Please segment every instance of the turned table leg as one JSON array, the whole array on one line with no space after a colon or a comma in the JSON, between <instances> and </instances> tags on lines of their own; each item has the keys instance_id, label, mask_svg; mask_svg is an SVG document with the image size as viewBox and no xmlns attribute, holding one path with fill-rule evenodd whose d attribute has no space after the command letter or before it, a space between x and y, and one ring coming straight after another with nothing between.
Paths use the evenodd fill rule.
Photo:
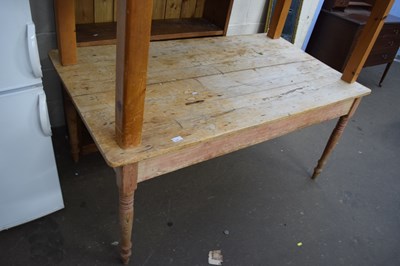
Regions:
<instances>
[{"instance_id":1,"label":"turned table leg","mask_svg":"<svg viewBox=\"0 0 400 266\"><path fill-rule=\"evenodd\" d=\"M74 161L74 162L78 162L79 160L80 149L79 146L80 142L79 139L80 135L79 124L79 119L78 114L74 106L73 105L71 98L69 96L65 91L65 89L63 89L64 102L64 106L65 114L69 136L69 140L71 149L71 154Z\"/></svg>"},{"instance_id":2,"label":"turned table leg","mask_svg":"<svg viewBox=\"0 0 400 266\"><path fill-rule=\"evenodd\" d=\"M354 114L361 100L360 98L355 100L348 114L344 116L340 117L340 118L330 137L322 155L317 165L314 170L314 172L312 176L312 179L316 179L317 176L321 173L323 168L326 163L329 156L333 150L340 139L349 120Z\"/></svg>"},{"instance_id":3,"label":"turned table leg","mask_svg":"<svg viewBox=\"0 0 400 266\"><path fill-rule=\"evenodd\" d=\"M131 256L132 242L131 243L132 232L134 213L134 193L137 187L137 164L130 165L124 166L116 169L117 178L117 182L119 189L119 208L120 228L121 232L120 249L120 255L123 263L128 264Z\"/></svg>"}]
</instances>

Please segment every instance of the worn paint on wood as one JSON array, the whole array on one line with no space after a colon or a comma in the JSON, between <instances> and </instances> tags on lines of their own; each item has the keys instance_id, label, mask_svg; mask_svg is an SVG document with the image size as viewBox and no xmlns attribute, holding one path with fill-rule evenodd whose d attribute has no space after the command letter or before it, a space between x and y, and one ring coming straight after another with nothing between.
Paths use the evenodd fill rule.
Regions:
<instances>
[{"instance_id":1,"label":"worn paint on wood","mask_svg":"<svg viewBox=\"0 0 400 266\"><path fill-rule=\"evenodd\" d=\"M340 108L335 114L340 115L348 106L341 109L342 103L351 101L369 93L368 89L357 83L349 84L340 79L340 74L282 39L274 40L267 38L264 34L237 36L158 42L151 43L142 140L141 146L123 151L115 142L114 115L115 46L79 47L79 61L76 66L60 67L56 50L51 52L51 57L61 77L99 148L109 165L114 167L158 158L198 147L213 150L213 142L226 138L239 139L243 141L239 148L253 144L252 136L246 140L246 132L271 127L271 130L277 130L276 136L286 133L287 128L279 127L280 121L295 119L296 123L294 130L310 124L320 122L328 112L325 108ZM171 139L180 136L184 140L174 143ZM210 154L203 158L211 158L216 154Z\"/></svg>"}]
</instances>

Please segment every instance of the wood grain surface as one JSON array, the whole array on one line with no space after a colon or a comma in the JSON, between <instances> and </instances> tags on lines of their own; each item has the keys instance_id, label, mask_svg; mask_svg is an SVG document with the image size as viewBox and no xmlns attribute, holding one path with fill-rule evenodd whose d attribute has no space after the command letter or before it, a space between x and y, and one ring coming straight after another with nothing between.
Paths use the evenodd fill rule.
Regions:
<instances>
[{"instance_id":1,"label":"wood grain surface","mask_svg":"<svg viewBox=\"0 0 400 266\"><path fill-rule=\"evenodd\" d=\"M124 150L119 147L115 140L115 45L78 48L78 64L64 67L60 65L57 50L50 53L53 62L75 105L108 164L113 167L149 160L162 160L166 156L203 146L200 150L213 150L213 144L223 139L232 139L232 143L224 144L232 146L237 139L242 140L237 146L241 148L251 145L268 138L253 140L250 131L275 131L272 138L297 129L345 114L349 111L354 100L370 93L370 90L357 83L349 84L340 79L341 74L308 55L283 39L272 40L261 34L251 35L168 41L151 43L150 48L149 63L142 140L141 145L135 148ZM181 137L181 141L173 142L174 137ZM139 177L139 181L144 180L143 172ZM287 121L294 121L290 128ZM224 151L223 146L217 150ZM146 176L154 176L152 172Z\"/></svg>"}]
</instances>

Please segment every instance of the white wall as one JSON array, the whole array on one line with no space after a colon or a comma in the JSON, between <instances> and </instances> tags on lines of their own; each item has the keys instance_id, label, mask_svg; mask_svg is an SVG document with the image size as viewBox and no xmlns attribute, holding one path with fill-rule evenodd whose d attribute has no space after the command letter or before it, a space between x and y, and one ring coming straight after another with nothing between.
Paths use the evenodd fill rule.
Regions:
<instances>
[{"instance_id":1,"label":"white wall","mask_svg":"<svg viewBox=\"0 0 400 266\"><path fill-rule=\"evenodd\" d=\"M267 1L263 0L235 0L233 7L228 30L227 35L251 34L253 33L264 32L266 16L267 8Z\"/></svg>"},{"instance_id":2,"label":"white wall","mask_svg":"<svg viewBox=\"0 0 400 266\"><path fill-rule=\"evenodd\" d=\"M321 1L311 0L304 0L303 2L302 9L300 14L299 23L297 29L294 45L300 48L302 47L308 35L309 30L312 25L312 27L314 26L312 22L314 21L314 17L317 10L319 11L320 10L319 3Z\"/></svg>"}]
</instances>

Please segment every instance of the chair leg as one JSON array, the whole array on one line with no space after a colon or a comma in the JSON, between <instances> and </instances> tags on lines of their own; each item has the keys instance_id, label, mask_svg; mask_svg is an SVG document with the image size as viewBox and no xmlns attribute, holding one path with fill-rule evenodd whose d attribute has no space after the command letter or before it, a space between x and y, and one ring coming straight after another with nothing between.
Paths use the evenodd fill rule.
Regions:
<instances>
[{"instance_id":1,"label":"chair leg","mask_svg":"<svg viewBox=\"0 0 400 266\"><path fill-rule=\"evenodd\" d=\"M379 83L379 87L382 87L382 84L391 66L393 62L393 61L389 63L388 63L383 74Z\"/></svg>"}]
</instances>

